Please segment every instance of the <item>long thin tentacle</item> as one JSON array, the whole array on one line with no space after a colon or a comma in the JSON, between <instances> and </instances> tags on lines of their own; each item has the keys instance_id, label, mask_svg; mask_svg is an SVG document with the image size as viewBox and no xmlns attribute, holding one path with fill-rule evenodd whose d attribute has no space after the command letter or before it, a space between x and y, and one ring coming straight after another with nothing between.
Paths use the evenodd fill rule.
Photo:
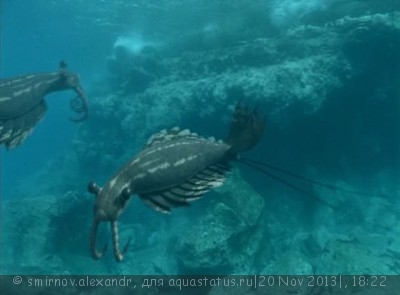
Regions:
<instances>
[{"instance_id":1,"label":"long thin tentacle","mask_svg":"<svg viewBox=\"0 0 400 295\"><path fill-rule=\"evenodd\" d=\"M282 183L287 186L292 188L302 193L303 193L311 198L316 200L326 205L331 208L335 209L337 208L333 205L320 198L316 195L313 193L295 185L273 174L250 162L246 161L241 161L241 162L258 171L264 174L273 179L277 180L277 181Z\"/></svg>"},{"instance_id":2,"label":"long thin tentacle","mask_svg":"<svg viewBox=\"0 0 400 295\"><path fill-rule=\"evenodd\" d=\"M107 248L107 244L106 244L101 252L97 250L96 245L97 234L98 228L100 221L95 219L92 225L90 239L90 248L92 255L94 259L100 259L104 254Z\"/></svg>"},{"instance_id":3,"label":"long thin tentacle","mask_svg":"<svg viewBox=\"0 0 400 295\"><path fill-rule=\"evenodd\" d=\"M262 162L253 160L246 158L240 158L240 162L262 166L282 173L297 179L325 188L332 190L343 192L349 194L367 196L377 196L388 197L387 195L379 194L374 194L363 192L356 191L347 189L330 184L311 179L294 173L290 171Z\"/></svg>"},{"instance_id":4,"label":"long thin tentacle","mask_svg":"<svg viewBox=\"0 0 400 295\"><path fill-rule=\"evenodd\" d=\"M120 251L119 246L119 236L118 227L118 223L115 219L115 221L111 221L111 227L113 244L114 252L115 259L119 262L121 262L123 259L129 247L131 241L131 237L128 241L124 247L122 252Z\"/></svg>"}]
</instances>

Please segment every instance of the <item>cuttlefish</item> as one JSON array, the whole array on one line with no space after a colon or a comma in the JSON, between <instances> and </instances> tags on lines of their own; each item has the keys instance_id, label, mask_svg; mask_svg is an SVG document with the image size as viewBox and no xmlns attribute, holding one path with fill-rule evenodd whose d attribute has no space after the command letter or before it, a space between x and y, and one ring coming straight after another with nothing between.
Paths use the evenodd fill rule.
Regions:
<instances>
[{"instance_id":1,"label":"cuttlefish","mask_svg":"<svg viewBox=\"0 0 400 295\"><path fill-rule=\"evenodd\" d=\"M58 71L47 73L41 73L19 76L13 78L0 80L0 145L4 144L8 150L16 147L23 143L35 126L43 117L47 108L44 98L48 94L53 92L71 89L77 93L77 96L72 99L70 103L72 110L80 114L80 116L75 118L70 118L71 121L80 122L86 119L88 114L88 104L86 96L79 79L78 75L67 71L67 66L65 62L60 62L60 66Z\"/></svg>"}]
</instances>

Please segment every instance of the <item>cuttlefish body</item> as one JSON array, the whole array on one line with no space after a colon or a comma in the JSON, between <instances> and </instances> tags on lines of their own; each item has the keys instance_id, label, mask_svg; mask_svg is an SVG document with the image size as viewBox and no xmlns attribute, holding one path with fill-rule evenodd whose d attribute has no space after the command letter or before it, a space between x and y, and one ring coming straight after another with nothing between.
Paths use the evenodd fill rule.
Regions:
<instances>
[{"instance_id":1,"label":"cuttlefish body","mask_svg":"<svg viewBox=\"0 0 400 295\"><path fill-rule=\"evenodd\" d=\"M71 108L76 112L82 115L77 118L71 118L72 121L79 122L86 119L88 111L88 105L86 97L77 75L66 70L66 64L61 61L59 70L55 72L34 74L15 77L13 78L0 80L0 145L3 144L9 149L19 146L27 137L32 131L35 126L43 117L46 111L46 103L43 98L48 94L53 92L71 89L77 93L77 97L71 101Z\"/></svg>"},{"instance_id":2,"label":"cuttlefish body","mask_svg":"<svg viewBox=\"0 0 400 295\"><path fill-rule=\"evenodd\" d=\"M141 200L157 211L164 213L169 213L173 207L188 206L190 201L198 199L212 189L223 184L227 173L230 169L229 162L233 160L238 160L237 154L252 148L259 140L263 132L265 119L259 117L255 110L251 111L238 105L234 114L229 134L226 141L217 141L213 138L205 138L189 131L176 128L167 131L165 130L153 135L148 141L143 150L124 166L101 188L93 182L89 183L88 191L96 195L94 210L94 220L91 231L90 246L93 258L101 258L105 250L99 252L96 247L96 237L99 223L103 221L110 222L115 259L121 262L128 247L129 241L121 253L119 244L117 219L124 211L132 195L137 194Z\"/></svg>"}]
</instances>

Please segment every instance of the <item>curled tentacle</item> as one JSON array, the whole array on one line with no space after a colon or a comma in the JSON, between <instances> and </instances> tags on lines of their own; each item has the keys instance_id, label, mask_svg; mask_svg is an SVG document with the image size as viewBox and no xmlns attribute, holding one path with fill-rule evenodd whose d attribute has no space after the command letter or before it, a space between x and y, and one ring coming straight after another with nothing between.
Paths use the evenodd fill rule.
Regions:
<instances>
[{"instance_id":1,"label":"curled tentacle","mask_svg":"<svg viewBox=\"0 0 400 295\"><path fill-rule=\"evenodd\" d=\"M76 112L81 113L86 111L86 107L82 102L81 98L79 96L75 96L77 97L72 98L70 102L70 106L72 110Z\"/></svg>"},{"instance_id":2,"label":"curled tentacle","mask_svg":"<svg viewBox=\"0 0 400 295\"><path fill-rule=\"evenodd\" d=\"M103 249L101 252L97 250L96 245L96 241L98 228L100 221L95 219L92 225L90 240L90 249L92 253L93 258L96 259L100 259L104 254L107 248L107 244L105 244Z\"/></svg>"},{"instance_id":3,"label":"curled tentacle","mask_svg":"<svg viewBox=\"0 0 400 295\"><path fill-rule=\"evenodd\" d=\"M117 221L112 221L111 224L112 238L113 242L114 252L115 259L119 262L121 262L123 260L124 256L128 249L131 241L131 237L128 241L124 247L122 252L120 252L119 245L119 240L118 225Z\"/></svg>"},{"instance_id":4,"label":"curled tentacle","mask_svg":"<svg viewBox=\"0 0 400 295\"><path fill-rule=\"evenodd\" d=\"M72 118L70 117L69 119L74 122L81 122L85 120L88 116L88 107L87 102L85 98L78 95L70 100L70 106L73 111L82 115L76 118Z\"/></svg>"},{"instance_id":5,"label":"curled tentacle","mask_svg":"<svg viewBox=\"0 0 400 295\"><path fill-rule=\"evenodd\" d=\"M83 90L80 86L79 86L75 88L75 90L78 95L70 100L70 106L72 110L80 114L82 114L80 117L76 118L69 118L71 121L76 122L81 122L85 120L87 118L88 114L88 102L85 94Z\"/></svg>"}]
</instances>

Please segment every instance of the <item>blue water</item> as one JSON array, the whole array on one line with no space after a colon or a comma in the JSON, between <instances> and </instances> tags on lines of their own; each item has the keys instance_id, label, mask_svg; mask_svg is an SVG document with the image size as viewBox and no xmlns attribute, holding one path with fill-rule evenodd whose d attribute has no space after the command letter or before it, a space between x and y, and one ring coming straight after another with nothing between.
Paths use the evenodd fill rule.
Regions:
<instances>
[{"instance_id":1,"label":"blue water","mask_svg":"<svg viewBox=\"0 0 400 295\"><path fill-rule=\"evenodd\" d=\"M270 273L313 274L343 273L400 274L400 266L395 261L400 255L399 201L400 125L398 121L400 68L400 6L392 1L371 1L305 0L214 1L185 0L148 1L44 0L2 0L1 5L1 78L57 70L59 61L65 59L71 72L78 73L91 105L88 121L76 124L69 121L71 91L53 93L45 97L48 108L46 115L22 145L10 151L1 148L1 199L11 209L3 210L2 232L6 233L1 249L7 259L1 273L86 274ZM306 186L328 201L339 202L340 210L334 211L303 195L244 166L234 171L234 182L226 185L231 191L218 191L169 217L152 211L135 198L120 220L121 246L132 234L135 240L127 261L117 265L109 251L102 261L91 260L88 243L93 199L86 191L88 180L94 180L102 186L122 164L137 153L150 135L162 129L180 125L206 136L225 137L234 103L243 97L252 104L261 104L260 111L267 116L267 129L259 144L246 157L278 166L304 176L365 194L353 195ZM203 239L217 243L233 231L229 246L188 254L190 246L203 245L201 238L209 229L210 234ZM149 75L133 74L130 63L138 56ZM98 246L110 239L109 227L102 226ZM338 30L344 45L328 42ZM235 227L250 226L239 238L235 240ZM226 213L213 224L208 218L219 212ZM336 20L349 26L329 31ZM251 225L249 214L260 216L257 225ZM319 99L324 102L315 111L309 106ZM244 192L238 201L230 201L242 188ZM338 58L338 65L326 62L333 56ZM264 54L257 53L269 46L276 47ZM134 77L132 84L123 84L130 75ZM245 243L254 239L257 250ZM118 45L128 57L118 56ZM365 17L378 20L376 26ZM347 34L357 36L349 41ZM312 57L322 55L315 63ZM261 76L270 70L272 76ZM325 29L332 35L320 33Z\"/></svg>"}]
</instances>

